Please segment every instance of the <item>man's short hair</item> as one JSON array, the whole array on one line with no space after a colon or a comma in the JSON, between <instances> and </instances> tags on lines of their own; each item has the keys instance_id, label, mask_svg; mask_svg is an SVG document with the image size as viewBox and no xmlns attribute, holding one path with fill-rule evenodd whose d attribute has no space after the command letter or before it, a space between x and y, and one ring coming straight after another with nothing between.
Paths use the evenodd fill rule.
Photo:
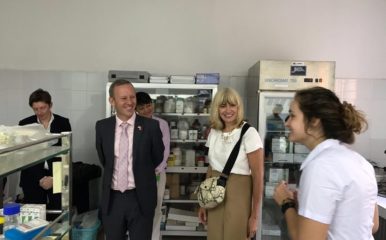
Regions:
<instances>
[{"instance_id":1,"label":"man's short hair","mask_svg":"<svg viewBox=\"0 0 386 240\"><path fill-rule=\"evenodd\" d=\"M51 96L48 91L47 91L44 90L40 88L31 93L31 94L29 98L29 106L32 107L33 103L39 102L43 102L49 105L53 104L52 103Z\"/></svg>"},{"instance_id":2,"label":"man's short hair","mask_svg":"<svg viewBox=\"0 0 386 240\"><path fill-rule=\"evenodd\" d=\"M149 94L145 92L137 92L136 95L137 101L137 105L143 105L152 103L152 100Z\"/></svg>"}]
</instances>

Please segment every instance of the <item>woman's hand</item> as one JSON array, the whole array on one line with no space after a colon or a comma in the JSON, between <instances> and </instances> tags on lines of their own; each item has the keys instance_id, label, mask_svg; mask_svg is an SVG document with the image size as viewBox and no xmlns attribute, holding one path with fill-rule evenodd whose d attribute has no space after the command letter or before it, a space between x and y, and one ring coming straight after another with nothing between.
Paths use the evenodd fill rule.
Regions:
<instances>
[{"instance_id":1,"label":"woman's hand","mask_svg":"<svg viewBox=\"0 0 386 240\"><path fill-rule=\"evenodd\" d=\"M288 188L288 184L284 181L280 182L275 188L273 196L274 199L279 206L281 206L284 200L287 199L291 199L295 200L295 195L293 191L292 191Z\"/></svg>"},{"instance_id":2,"label":"woman's hand","mask_svg":"<svg viewBox=\"0 0 386 240\"><path fill-rule=\"evenodd\" d=\"M248 224L248 239L249 239L255 236L257 231L257 221L258 221L256 217L249 217Z\"/></svg>"},{"instance_id":3,"label":"woman's hand","mask_svg":"<svg viewBox=\"0 0 386 240\"><path fill-rule=\"evenodd\" d=\"M198 212L198 216L201 223L205 225L207 224L207 210L203 208L200 207L199 211Z\"/></svg>"}]
</instances>

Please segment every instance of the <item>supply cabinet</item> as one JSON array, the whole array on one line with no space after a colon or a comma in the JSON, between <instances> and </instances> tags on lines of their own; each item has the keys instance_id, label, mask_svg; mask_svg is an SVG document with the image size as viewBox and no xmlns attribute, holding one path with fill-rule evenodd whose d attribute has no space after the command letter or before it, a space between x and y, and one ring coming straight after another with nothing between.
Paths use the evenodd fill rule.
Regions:
<instances>
[{"instance_id":1,"label":"supply cabinet","mask_svg":"<svg viewBox=\"0 0 386 240\"><path fill-rule=\"evenodd\" d=\"M31 142L10 146L0 148L0 183L8 175L45 161L54 157L61 157L61 166L58 172L58 181L60 184L59 188L61 188L62 204L61 208L50 212L52 213L61 214L37 235L35 239L39 239L43 236L45 232L51 232L50 236L55 237L49 239L57 239L68 238L71 227L70 217L71 195L71 133L64 133L62 134L50 134L43 138ZM62 146L50 146L52 141L56 142L60 138L62 142ZM0 194L0 207L3 208L3 194Z\"/></svg>"},{"instance_id":2,"label":"supply cabinet","mask_svg":"<svg viewBox=\"0 0 386 240\"><path fill-rule=\"evenodd\" d=\"M163 202L163 209L165 215L161 224L161 232L162 236L206 236L206 231L203 225L199 224L197 214L198 202L194 190L205 177L207 170L207 158L205 150L206 139L209 132L209 116L210 104L217 90L218 85L210 84L179 84L133 83L137 92L141 91L146 92L150 95L154 102L155 115L165 120L169 123L171 139L171 152L168 162L168 166L166 170L167 180L165 194ZM106 115L109 116L116 114L108 101L108 90L111 84L110 81L106 87Z\"/></svg>"}]
</instances>

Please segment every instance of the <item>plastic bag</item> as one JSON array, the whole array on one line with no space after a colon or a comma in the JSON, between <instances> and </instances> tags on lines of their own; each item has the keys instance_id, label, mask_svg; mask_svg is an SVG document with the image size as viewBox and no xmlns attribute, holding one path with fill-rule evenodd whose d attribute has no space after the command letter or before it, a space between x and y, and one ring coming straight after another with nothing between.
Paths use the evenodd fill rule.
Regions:
<instances>
[{"instance_id":1,"label":"plastic bag","mask_svg":"<svg viewBox=\"0 0 386 240\"><path fill-rule=\"evenodd\" d=\"M39 140L48 136L51 135L41 124L33 123L35 124L31 124L22 126L8 126L0 125L0 149L6 148ZM58 142L55 140L51 140L53 141L46 142L36 145L31 146L30 148L42 148L50 146Z\"/></svg>"}]
</instances>

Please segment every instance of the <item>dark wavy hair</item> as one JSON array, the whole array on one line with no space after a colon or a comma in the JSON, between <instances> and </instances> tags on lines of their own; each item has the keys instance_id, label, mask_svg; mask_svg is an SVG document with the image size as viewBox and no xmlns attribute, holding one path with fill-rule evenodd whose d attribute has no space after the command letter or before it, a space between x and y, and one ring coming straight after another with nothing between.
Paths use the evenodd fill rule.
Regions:
<instances>
[{"instance_id":1,"label":"dark wavy hair","mask_svg":"<svg viewBox=\"0 0 386 240\"><path fill-rule=\"evenodd\" d=\"M342 104L334 92L325 88L319 87L313 87L311 88L303 89L296 92L295 99L298 103L300 109L304 115L304 119L306 128L312 119L316 118L320 119L324 134L327 139L336 139L348 144L352 144L356 138L354 134L358 134L367 129L368 125L363 112L356 110L353 105L344 101Z\"/></svg>"}]
</instances>

